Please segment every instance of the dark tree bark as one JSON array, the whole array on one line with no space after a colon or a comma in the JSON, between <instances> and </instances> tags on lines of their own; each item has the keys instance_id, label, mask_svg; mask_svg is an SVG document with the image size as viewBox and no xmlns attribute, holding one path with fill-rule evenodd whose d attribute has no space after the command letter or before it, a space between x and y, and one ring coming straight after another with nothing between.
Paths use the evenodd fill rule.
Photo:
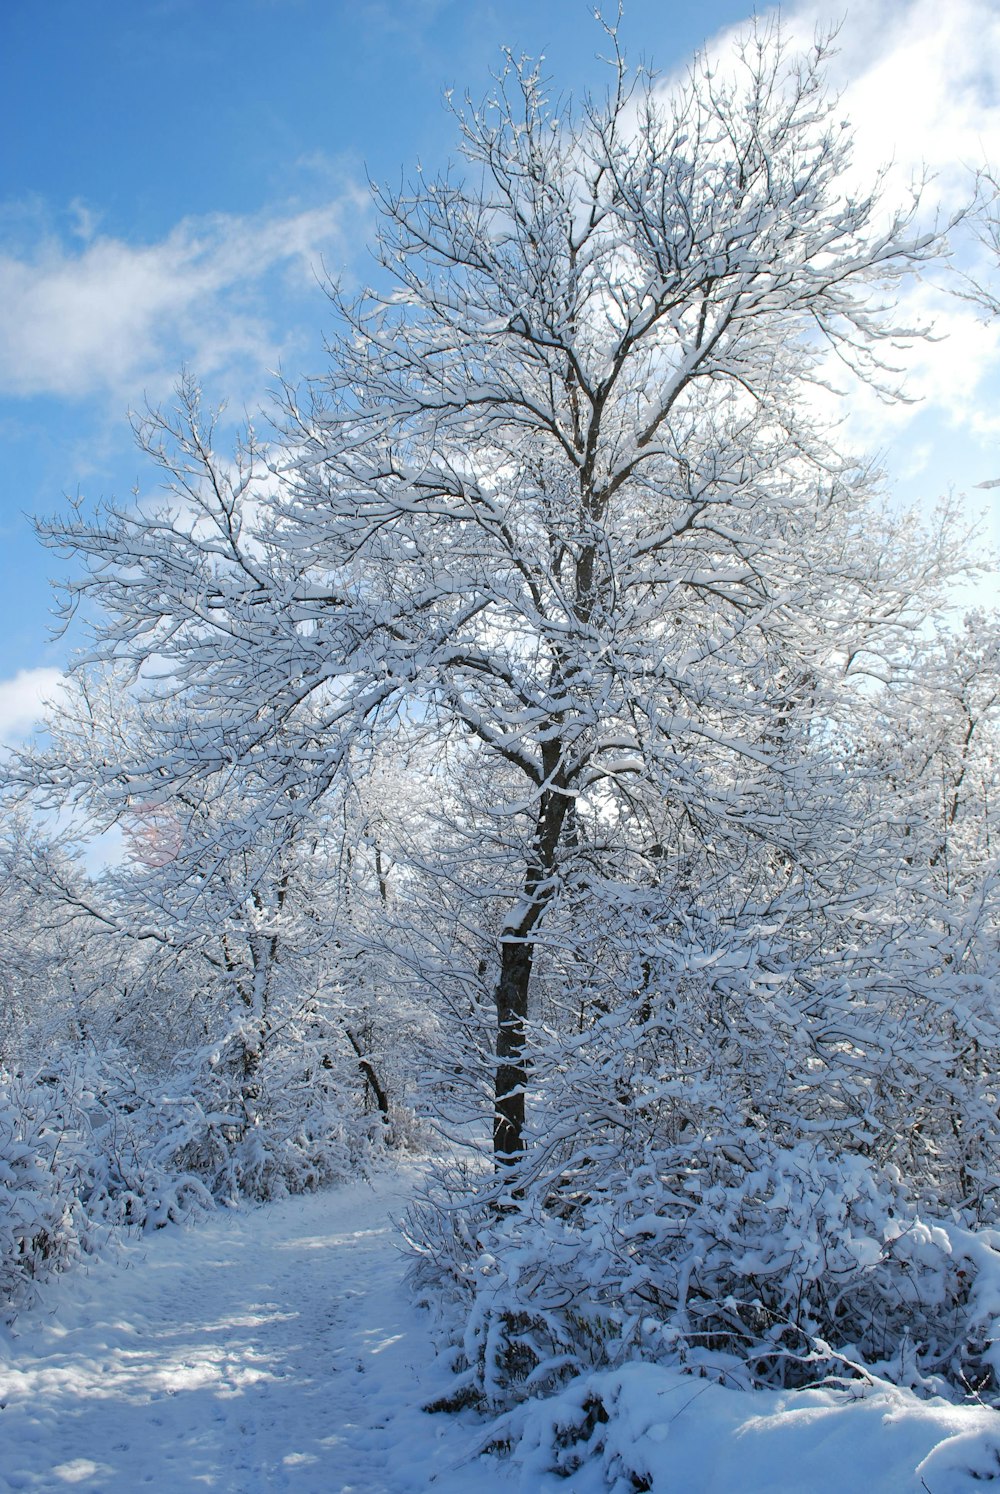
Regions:
<instances>
[{"instance_id":1,"label":"dark tree bark","mask_svg":"<svg viewBox=\"0 0 1000 1494\"><path fill-rule=\"evenodd\" d=\"M524 1151L525 1096L529 1075L525 1056L530 985L535 955L534 933L554 890L554 881L563 829L571 802L560 766L560 745L551 743L546 750L545 762L551 787L542 792L537 817L532 859L526 874L520 916L505 932L500 947L500 971L495 992L497 1024L494 1118L494 1156L497 1167L511 1166Z\"/></svg>"},{"instance_id":2,"label":"dark tree bark","mask_svg":"<svg viewBox=\"0 0 1000 1494\"><path fill-rule=\"evenodd\" d=\"M345 1031L351 1045L357 1055L359 1068L369 1086L383 1120L387 1125L389 1120L389 1103L388 1096L368 1055L351 1028L347 1027Z\"/></svg>"}]
</instances>

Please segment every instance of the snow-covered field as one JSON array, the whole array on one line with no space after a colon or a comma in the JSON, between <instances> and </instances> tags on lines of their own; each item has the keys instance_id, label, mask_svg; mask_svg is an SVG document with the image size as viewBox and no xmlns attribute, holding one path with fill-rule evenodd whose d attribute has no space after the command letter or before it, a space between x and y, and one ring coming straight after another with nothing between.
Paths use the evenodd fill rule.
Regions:
<instances>
[{"instance_id":1,"label":"snow-covered field","mask_svg":"<svg viewBox=\"0 0 1000 1494\"><path fill-rule=\"evenodd\" d=\"M120 1494L141 1490L369 1494L495 1494L507 1490L593 1494L614 1486L625 1467L643 1470L655 1491L807 1491L952 1494L1000 1478L1000 1415L984 1407L957 1408L890 1390L747 1395L646 1365L593 1377L614 1415L598 1432L604 1449L567 1479L552 1473L552 1418L570 1419L586 1387L517 1414L522 1449L512 1462L476 1456L486 1436L475 1416L426 1415L420 1404L447 1388L446 1375L435 1365L426 1323L407 1298L395 1224L417 1175L413 1168L377 1180L233 1214L127 1243L116 1259L96 1260L43 1289L39 1302L0 1343L0 1489Z\"/></svg>"}]
</instances>

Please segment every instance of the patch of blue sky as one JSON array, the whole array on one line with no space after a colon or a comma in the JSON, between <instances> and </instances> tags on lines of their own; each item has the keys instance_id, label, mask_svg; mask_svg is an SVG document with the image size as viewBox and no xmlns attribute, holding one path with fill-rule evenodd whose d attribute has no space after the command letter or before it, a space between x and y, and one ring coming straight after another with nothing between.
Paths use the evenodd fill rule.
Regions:
<instances>
[{"instance_id":1,"label":"patch of blue sky","mask_svg":"<svg viewBox=\"0 0 1000 1494\"><path fill-rule=\"evenodd\" d=\"M124 498L151 480L133 446L125 411L164 400L184 364L203 382L208 400L227 399L234 420L264 400L279 368L294 380L323 368L322 337L331 313L320 286L325 275L357 281L370 275L367 178L397 183L421 164L436 171L454 148L456 129L441 101L447 89L483 96L503 45L544 59L557 88L576 94L604 86L603 39L584 0L212 0L104 0L96 7L73 0L8 0L0 9L0 604L0 682L20 677L20 711L32 674L62 664L73 640L48 637L49 577L65 574L65 562L38 547L26 516L60 509L68 496ZM1000 156L1000 14L993 0L872 0L845 20L833 75L845 89L844 112L857 120L862 169L894 156L900 174L923 158L939 174L932 190L947 209L967 191L969 168ZM974 486L999 476L1000 323L984 327L973 310L924 291L920 293L950 338L911 354L911 389L924 403L892 409L867 401L851 411L850 438L879 453L899 499L924 504L952 485L988 509L986 539L1000 546L1000 496ZM694 49L739 25L750 11L748 0L626 0L622 39L629 56L671 73ZM782 11L792 37L806 40L844 7L800 0ZM975 599L991 601L988 581Z\"/></svg>"}]
</instances>

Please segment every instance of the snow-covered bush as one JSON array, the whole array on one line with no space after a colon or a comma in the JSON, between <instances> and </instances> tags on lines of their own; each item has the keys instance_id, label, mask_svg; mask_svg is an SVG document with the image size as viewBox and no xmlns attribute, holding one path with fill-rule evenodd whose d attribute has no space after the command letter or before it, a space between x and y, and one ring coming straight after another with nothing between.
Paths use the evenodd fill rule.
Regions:
<instances>
[{"instance_id":1,"label":"snow-covered bush","mask_svg":"<svg viewBox=\"0 0 1000 1494\"><path fill-rule=\"evenodd\" d=\"M90 1247L94 1235L81 1198L81 1188L89 1179L91 1159L83 1138L80 1111L65 1086L55 1079L28 1081L0 1076L0 1313L6 1313L31 1297L36 1282L64 1268Z\"/></svg>"},{"instance_id":2,"label":"snow-covered bush","mask_svg":"<svg viewBox=\"0 0 1000 1494\"><path fill-rule=\"evenodd\" d=\"M0 1075L0 1304L11 1310L31 1296L31 1283L63 1269L107 1238L110 1226L152 1230L214 1208L215 1201L262 1200L318 1188L367 1170L388 1143L402 1144L415 1133L409 1113L396 1106L388 1119L363 1107L363 1080L352 1048L331 1059L337 1033L316 1031L312 1041L276 1045L261 1057L250 1082L244 1066L248 1034L235 1028L225 1041L179 1057L166 1072L155 1076L139 1070L122 1051L67 1050L34 1074Z\"/></svg>"},{"instance_id":3,"label":"snow-covered bush","mask_svg":"<svg viewBox=\"0 0 1000 1494\"><path fill-rule=\"evenodd\" d=\"M571 1205L554 1195L460 1206L460 1194L425 1198L412 1222L418 1256L414 1275L457 1345L457 1395L497 1409L526 1396L548 1393L567 1377L637 1358L713 1367L746 1384L800 1385L856 1363L901 1384L932 1390L1000 1390L1000 1231L966 1229L950 1221L920 1217L896 1170L803 1143L786 1150L746 1137L714 1146L704 1140L646 1160L612 1189L576 1196Z\"/></svg>"},{"instance_id":4,"label":"snow-covered bush","mask_svg":"<svg viewBox=\"0 0 1000 1494\"><path fill-rule=\"evenodd\" d=\"M74 1047L57 1054L37 1073L0 1074L0 1301L9 1310L31 1297L31 1284L64 1268L108 1237L110 1227L152 1230L213 1208L216 1201L261 1200L319 1188L365 1171L388 1145L414 1139L414 1123L406 1110L393 1106L388 1118L364 1105L364 1080L355 1051L342 1034L313 1022L311 1032L297 1032L295 1042L275 1042L256 1056L252 1074L246 1071L251 1036L235 1025L224 1041L179 1056L164 1072L154 1075L139 1068L125 1051Z\"/></svg>"},{"instance_id":5,"label":"snow-covered bush","mask_svg":"<svg viewBox=\"0 0 1000 1494\"><path fill-rule=\"evenodd\" d=\"M153 1229L214 1207L211 1194L199 1178L178 1168L160 1143L163 1105L142 1098L142 1085L114 1053L99 1060L93 1055L80 1055L30 1075L0 1075L0 1303L0 1310L11 1311L31 1298L34 1283L56 1273L108 1240L110 1226Z\"/></svg>"},{"instance_id":6,"label":"snow-covered bush","mask_svg":"<svg viewBox=\"0 0 1000 1494\"><path fill-rule=\"evenodd\" d=\"M169 1090L157 1095L155 1155L168 1170L197 1174L216 1198L264 1200L314 1189L340 1181L369 1166L390 1137L379 1111L366 1112L361 1094L362 1080L352 1053L339 1052L345 1041L332 1031L296 1034L297 1041L274 1044L271 1050L256 1054L252 1073L246 1071L249 1036L243 1028L234 1028L225 1039L178 1060Z\"/></svg>"}]
</instances>

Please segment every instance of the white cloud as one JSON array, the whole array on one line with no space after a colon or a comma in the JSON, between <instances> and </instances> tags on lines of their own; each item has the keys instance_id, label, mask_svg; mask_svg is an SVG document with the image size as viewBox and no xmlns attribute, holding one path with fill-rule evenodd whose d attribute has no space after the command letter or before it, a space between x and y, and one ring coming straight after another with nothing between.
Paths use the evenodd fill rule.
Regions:
<instances>
[{"instance_id":1,"label":"white cloud","mask_svg":"<svg viewBox=\"0 0 1000 1494\"><path fill-rule=\"evenodd\" d=\"M899 476L905 480L912 480L919 477L928 469L933 453L931 442L922 441L912 447L906 459L899 469Z\"/></svg>"},{"instance_id":2,"label":"white cloud","mask_svg":"<svg viewBox=\"0 0 1000 1494\"><path fill-rule=\"evenodd\" d=\"M42 720L46 704L57 698L64 678L62 672L55 668L43 667L20 671L11 679L0 681L0 742L9 744L25 738Z\"/></svg>"},{"instance_id":3,"label":"white cloud","mask_svg":"<svg viewBox=\"0 0 1000 1494\"><path fill-rule=\"evenodd\" d=\"M950 212L968 200L971 182L966 168L974 169L1000 150L1000 12L994 0L865 0L848 11L835 43L837 51L830 64L830 81L843 91L845 112L854 126L856 163L867 178L885 163L893 163L892 181L901 186L927 170L935 177L928 190L928 200ZM828 0L807 0L783 12L789 36L799 45L808 43L831 17Z\"/></svg>"},{"instance_id":4,"label":"white cloud","mask_svg":"<svg viewBox=\"0 0 1000 1494\"><path fill-rule=\"evenodd\" d=\"M999 433L997 383L1000 376L1000 320L985 321L975 308L930 285L920 282L900 297L900 320L934 327L931 338L915 340L908 349L890 350L886 360L901 373L890 380L903 386L906 400L888 401L866 385L849 386L837 364L831 360L830 375L835 387L844 389L846 396L817 389L811 401L825 419L845 419L848 438L855 447L881 449L886 443L907 434L907 456L898 476L911 477L927 466L932 451L917 429L909 429L925 415L938 414L947 426L981 438L995 438Z\"/></svg>"},{"instance_id":5,"label":"white cloud","mask_svg":"<svg viewBox=\"0 0 1000 1494\"><path fill-rule=\"evenodd\" d=\"M843 91L844 111L854 129L856 172L869 180L888 162L887 193L902 195L911 181L930 176L923 197L926 218L936 209L947 217L969 204L976 170L1000 159L1000 8L991 0L873 0L848 12L838 38L839 54L831 63L831 81ZM949 425L980 437L996 433L997 384L1000 377L1000 321L985 322L979 310L941 289L948 277L938 273L939 286L913 283L900 299L899 321L913 325L933 324L936 341L915 343L901 358L907 395L917 403L886 407L866 398L853 400L853 426L868 444L913 424L924 411L939 411ZM961 228L952 236L956 262L995 279L998 267L984 265L972 234ZM821 6L810 0L791 11L791 24L799 40L813 33L822 13Z\"/></svg>"},{"instance_id":6,"label":"white cloud","mask_svg":"<svg viewBox=\"0 0 1000 1494\"><path fill-rule=\"evenodd\" d=\"M258 217L223 215L181 221L161 242L139 245L95 232L96 220L76 203L77 227L73 243L46 235L28 251L0 253L0 393L14 395L46 394L74 398L109 392L123 404L172 381L184 361L206 375L222 374L249 362L259 369L272 368L281 358L282 341L270 301L276 273L297 290L313 286L325 259L335 265L344 257L347 229L367 212L367 197L350 190L325 207Z\"/></svg>"},{"instance_id":7,"label":"white cloud","mask_svg":"<svg viewBox=\"0 0 1000 1494\"><path fill-rule=\"evenodd\" d=\"M843 103L843 115L851 122L856 166L867 182L882 166L892 166L891 179L897 188L928 172L935 178L928 190L928 201L952 210L969 200L969 178L962 168L975 168L1000 155L1000 6L989 0L856 0L848 9L825 0L795 0L780 7L780 33L791 54L808 51L818 39L832 37L825 70L828 81ZM735 37L745 34L749 20L721 31L707 47L725 70ZM779 25L779 6L760 12L760 24L772 27Z\"/></svg>"},{"instance_id":8,"label":"white cloud","mask_svg":"<svg viewBox=\"0 0 1000 1494\"><path fill-rule=\"evenodd\" d=\"M922 197L922 218L929 227L937 212L947 218L971 202L975 171L988 162L1000 167L1000 6L993 0L857 0L842 21L827 68L829 85L841 95L842 117L850 122L854 153L850 178L870 186L884 168L886 203L905 204L911 183L930 177ZM976 309L940 288L915 281L901 294L896 321L903 326L933 325L936 341L917 341L888 360L901 369L909 404L887 405L866 391L851 393L851 439L881 445L929 409L936 409L950 424L981 436L996 430L997 386L1000 381L1000 321L987 326ZM792 53L808 49L842 12L827 0L800 0L781 9L781 32ZM973 234L960 228L952 238L957 261L962 267L1000 282L1000 266L986 264ZM746 24L721 32L708 50L724 59Z\"/></svg>"}]
</instances>

